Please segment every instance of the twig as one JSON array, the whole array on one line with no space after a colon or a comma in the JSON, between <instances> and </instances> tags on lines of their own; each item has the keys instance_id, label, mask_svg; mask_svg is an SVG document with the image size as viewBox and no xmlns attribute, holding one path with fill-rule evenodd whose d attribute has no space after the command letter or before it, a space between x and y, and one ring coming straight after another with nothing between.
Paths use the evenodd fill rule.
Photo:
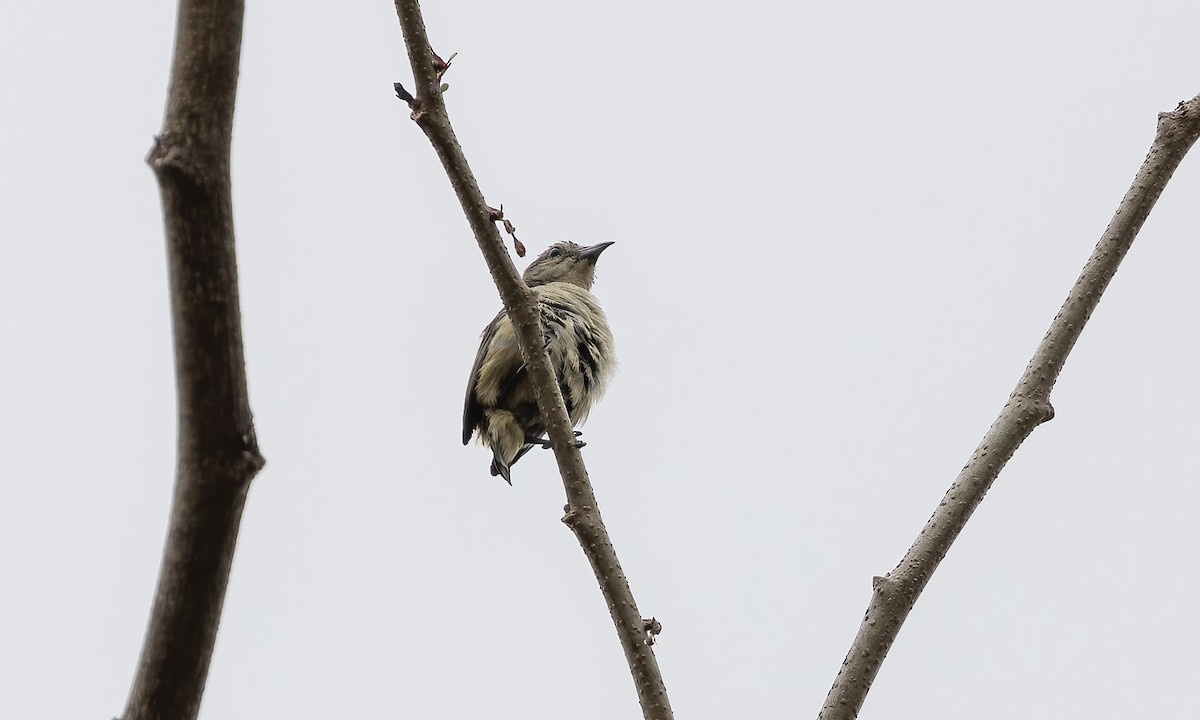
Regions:
<instances>
[{"instance_id":1,"label":"twig","mask_svg":"<svg viewBox=\"0 0 1200 720\"><path fill-rule=\"evenodd\" d=\"M141 656L124 713L124 720L191 720L197 717L215 640L248 484L265 463L258 450L249 406L242 345L229 171L229 153L242 33L243 0L180 0L168 101L163 128L147 159L158 179L163 204L170 282L178 408L178 456L172 509L157 588Z\"/></svg>"},{"instance_id":2,"label":"twig","mask_svg":"<svg viewBox=\"0 0 1200 720\"><path fill-rule=\"evenodd\" d=\"M501 222L506 233L512 237L514 249L519 257L525 257L526 253L526 249L522 242L517 238L515 225L504 215L503 204L498 208L488 208L490 218L495 222Z\"/></svg>"},{"instance_id":3,"label":"twig","mask_svg":"<svg viewBox=\"0 0 1200 720\"><path fill-rule=\"evenodd\" d=\"M1147 157L1082 272L999 415L903 559L889 575L874 578L870 605L818 718L822 720L847 720L856 717L885 657L913 605L953 543L1007 461L1038 425L1054 417L1049 395L1076 340L1169 179L1200 134L1200 95L1159 116L1155 138Z\"/></svg>"},{"instance_id":4,"label":"twig","mask_svg":"<svg viewBox=\"0 0 1200 720\"><path fill-rule=\"evenodd\" d=\"M501 236L449 122L440 88L444 62L439 68L429 42L417 0L396 0L395 4L415 80L415 90L409 102L412 118L428 137L444 167L495 282L505 308L514 325L525 365L532 381L540 413L545 420L563 482L568 503L563 521L572 529L589 560L609 608L637 690L645 719L664 720L674 717L652 647L646 643L645 627L600 515L596 501L550 362L542 347L543 341L534 295L522 281L506 251Z\"/></svg>"}]
</instances>

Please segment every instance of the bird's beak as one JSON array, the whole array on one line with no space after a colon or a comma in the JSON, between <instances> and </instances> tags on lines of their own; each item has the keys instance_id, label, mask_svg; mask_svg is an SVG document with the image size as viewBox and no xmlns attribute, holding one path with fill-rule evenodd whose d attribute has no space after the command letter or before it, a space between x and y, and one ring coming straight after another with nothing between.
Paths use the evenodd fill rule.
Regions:
<instances>
[{"instance_id":1,"label":"bird's beak","mask_svg":"<svg viewBox=\"0 0 1200 720\"><path fill-rule=\"evenodd\" d=\"M578 257L582 259L587 259L594 262L604 250L615 243L611 241L590 246L579 251Z\"/></svg>"}]
</instances>

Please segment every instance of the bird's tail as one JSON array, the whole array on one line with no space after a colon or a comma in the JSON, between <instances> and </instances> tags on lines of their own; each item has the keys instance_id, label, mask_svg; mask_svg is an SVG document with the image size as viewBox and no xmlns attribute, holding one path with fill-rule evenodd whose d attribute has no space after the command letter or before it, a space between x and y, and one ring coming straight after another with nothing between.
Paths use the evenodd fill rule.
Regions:
<instances>
[{"instance_id":1,"label":"bird's tail","mask_svg":"<svg viewBox=\"0 0 1200 720\"><path fill-rule=\"evenodd\" d=\"M490 470L493 476L499 475L511 485L510 467L525 451L525 431L514 415L506 410L493 409L485 412L482 442L493 450L493 458Z\"/></svg>"},{"instance_id":2,"label":"bird's tail","mask_svg":"<svg viewBox=\"0 0 1200 720\"><path fill-rule=\"evenodd\" d=\"M510 473L510 465L505 463L498 452L494 452L492 462L490 468L490 472L492 476L501 476L511 487L512 483Z\"/></svg>"}]
</instances>

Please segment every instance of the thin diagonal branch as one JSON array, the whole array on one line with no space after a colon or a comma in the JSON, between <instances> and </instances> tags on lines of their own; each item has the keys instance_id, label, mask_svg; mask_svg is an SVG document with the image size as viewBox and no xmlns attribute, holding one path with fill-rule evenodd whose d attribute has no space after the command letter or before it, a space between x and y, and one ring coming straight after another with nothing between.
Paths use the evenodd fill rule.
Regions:
<instances>
[{"instance_id":1,"label":"thin diagonal branch","mask_svg":"<svg viewBox=\"0 0 1200 720\"><path fill-rule=\"evenodd\" d=\"M263 465L253 430L243 356L229 169L230 144L239 65L243 11L243 0L180 0L168 101L162 130L147 159L158 180L163 206L169 270L178 406L178 453L174 496L158 584L140 660L124 714L124 720L191 720L197 716L215 641L243 507L250 482Z\"/></svg>"},{"instance_id":2,"label":"thin diagonal branch","mask_svg":"<svg viewBox=\"0 0 1200 720\"><path fill-rule=\"evenodd\" d=\"M1070 352L1141 227L1177 167L1200 134L1200 95L1159 116L1156 134L1151 149L1114 216L1000 414L898 566L886 576L875 578L870 606L818 717L822 720L848 720L856 717L887 653L913 605L952 544L1008 460L1037 426L1055 416L1049 396Z\"/></svg>"},{"instance_id":3,"label":"thin diagonal branch","mask_svg":"<svg viewBox=\"0 0 1200 720\"><path fill-rule=\"evenodd\" d=\"M646 629L600 515L594 493L578 449L558 383L544 349L535 296L522 281L508 255L501 236L449 122L440 87L439 67L445 67L432 51L417 0L395 0L396 7L416 85L412 95L399 86L396 93L410 104L412 118L428 137L444 167L495 282L505 308L514 325L518 341L556 457L568 501L564 522L572 529L589 560L609 608L635 683L645 719L668 720L673 715L653 650L647 642Z\"/></svg>"}]
</instances>

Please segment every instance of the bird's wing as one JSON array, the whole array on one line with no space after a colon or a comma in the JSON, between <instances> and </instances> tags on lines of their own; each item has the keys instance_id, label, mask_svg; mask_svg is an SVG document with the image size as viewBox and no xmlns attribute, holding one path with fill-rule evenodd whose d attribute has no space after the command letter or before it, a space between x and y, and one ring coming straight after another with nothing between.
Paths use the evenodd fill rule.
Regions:
<instances>
[{"instance_id":1,"label":"bird's wing","mask_svg":"<svg viewBox=\"0 0 1200 720\"><path fill-rule=\"evenodd\" d=\"M479 348L469 377L464 404L463 423L463 444L468 445L476 427L482 418L483 409L478 400L476 389L480 370L498 325L505 314L503 309L483 331Z\"/></svg>"}]
</instances>

